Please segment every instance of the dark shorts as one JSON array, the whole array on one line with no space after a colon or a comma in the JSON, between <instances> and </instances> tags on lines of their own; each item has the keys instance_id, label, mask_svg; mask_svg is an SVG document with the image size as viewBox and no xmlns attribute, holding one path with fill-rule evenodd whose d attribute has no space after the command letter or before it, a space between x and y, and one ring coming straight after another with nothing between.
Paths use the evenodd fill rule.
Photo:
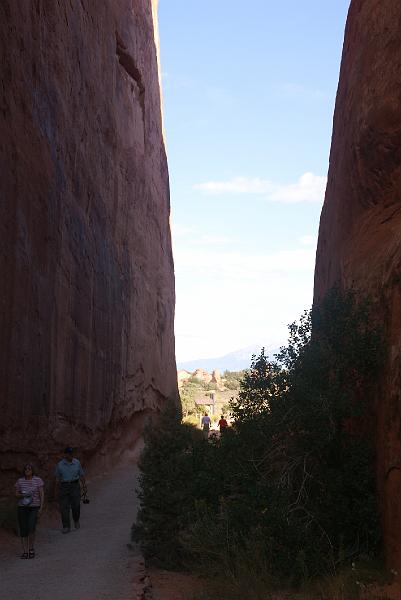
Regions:
<instances>
[{"instance_id":1,"label":"dark shorts","mask_svg":"<svg viewBox=\"0 0 401 600\"><path fill-rule=\"evenodd\" d=\"M30 507L18 506L18 520L20 532L20 536L24 538L31 534L35 532L39 507Z\"/></svg>"}]
</instances>

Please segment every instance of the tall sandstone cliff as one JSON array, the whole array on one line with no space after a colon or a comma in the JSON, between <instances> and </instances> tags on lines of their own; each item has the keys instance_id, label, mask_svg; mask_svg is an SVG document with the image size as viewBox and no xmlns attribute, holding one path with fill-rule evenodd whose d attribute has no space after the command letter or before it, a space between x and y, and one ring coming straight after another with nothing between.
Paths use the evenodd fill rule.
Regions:
<instances>
[{"instance_id":1,"label":"tall sandstone cliff","mask_svg":"<svg viewBox=\"0 0 401 600\"><path fill-rule=\"evenodd\" d=\"M321 218L315 276L315 302L338 280L346 288L353 286L376 299L389 344L385 370L381 382L381 390L376 409L377 435L377 471L379 498L382 516L385 549L389 565L401 572L401 322L401 4L399 0L352 0L348 17L334 120L334 125L327 190Z\"/></svg>"},{"instance_id":2,"label":"tall sandstone cliff","mask_svg":"<svg viewBox=\"0 0 401 600\"><path fill-rule=\"evenodd\" d=\"M156 0L1 0L0 9L0 469L10 480L24 460L35 458L42 473L49 469L64 444L78 445L83 456L121 451L135 443L146 414L177 394L173 326L174 304L174 276L170 237L168 172L163 139L156 36Z\"/></svg>"}]
</instances>

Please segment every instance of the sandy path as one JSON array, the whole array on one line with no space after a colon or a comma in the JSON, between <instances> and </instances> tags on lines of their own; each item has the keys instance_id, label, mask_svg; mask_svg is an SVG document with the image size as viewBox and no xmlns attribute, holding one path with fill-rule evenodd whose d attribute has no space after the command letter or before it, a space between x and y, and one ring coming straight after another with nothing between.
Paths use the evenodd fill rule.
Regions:
<instances>
[{"instance_id":1,"label":"sandy path","mask_svg":"<svg viewBox=\"0 0 401 600\"><path fill-rule=\"evenodd\" d=\"M37 533L36 548L37 557L32 560L20 560L19 556L21 552L18 538L13 538L5 554L5 549L0 550L0 599L9 600L133 600L134 596L133 582L138 559L128 547L131 526L135 518L137 503L135 491L137 484L137 470L131 465L116 469L110 476L95 479L89 487L90 505L81 505L81 529L65 535L61 533L60 524L56 522L49 526L39 525Z\"/></svg>"}]
</instances>

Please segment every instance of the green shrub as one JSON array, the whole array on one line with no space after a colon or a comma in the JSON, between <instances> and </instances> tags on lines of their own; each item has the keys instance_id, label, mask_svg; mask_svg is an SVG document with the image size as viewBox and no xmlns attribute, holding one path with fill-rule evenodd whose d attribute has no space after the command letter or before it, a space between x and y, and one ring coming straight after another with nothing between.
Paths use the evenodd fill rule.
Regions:
<instances>
[{"instance_id":1,"label":"green shrub","mask_svg":"<svg viewBox=\"0 0 401 600\"><path fill-rule=\"evenodd\" d=\"M180 390L180 398L181 402L182 412L186 417L189 415L193 415L197 412L197 408L195 402L195 397L199 394L200 386L196 383L190 380L188 381L184 381Z\"/></svg>"},{"instance_id":2,"label":"green shrub","mask_svg":"<svg viewBox=\"0 0 401 600\"><path fill-rule=\"evenodd\" d=\"M240 384L245 374L245 370L237 371L229 371L227 370L223 372L224 385L227 389L235 391L240 388Z\"/></svg>"},{"instance_id":3,"label":"green shrub","mask_svg":"<svg viewBox=\"0 0 401 600\"><path fill-rule=\"evenodd\" d=\"M186 524L193 510L193 488L195 484L193 473L200 468L200 472L203 473L203 466L198 449L202 444L201 432L191 425L182 424L180 412L175 403L169 403L156 421L149 424L145 430L145 447L140 459L139 467L141 471L139 496L141 504L136 522L132 529L133 540L140 542L146 557L168 567L174 567L182 561L181 547L179 541L179 532Z\"/></svg>"},{"instance_id":4,"label":"green shrub","mask_svg":"<svg viewBox=\"0 0 401 600\"><path fill-rule=\"evenodd\" d=\"M282 582L296 586L323 574L334 574L361 555L376 556L379 546L380 536L375 493L375 471L373 403L384 349L383 336L373 317L372 306L350 293L344 295L335 288L318 307L304 313L299 323L290 325L289 345L280 351L274 362L268 361L263 349L244 373L239 393L230 406L235 425L219 438L211 437L206 444L194 428L181 424L179 414L170 407L156 424L147 430L145 450L141 462L141 507L135 532L147 556L158 559L165 565L191 564L200 570L219 573L238 588L248 579L272 585ZM260 593L255 587L253 598Z\"/></svg>"}]
</instances>

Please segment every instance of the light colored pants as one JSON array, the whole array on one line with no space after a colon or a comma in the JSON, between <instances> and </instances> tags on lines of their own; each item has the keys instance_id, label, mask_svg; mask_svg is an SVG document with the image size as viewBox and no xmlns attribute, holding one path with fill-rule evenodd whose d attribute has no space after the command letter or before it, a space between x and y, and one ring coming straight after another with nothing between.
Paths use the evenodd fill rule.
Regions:
<instances>
[{"instance_id":1,"label":"light colored pants","mask_svg":"<svg viewBox=\"0 0 401 600\"><path fill-rule=\"evenodd\" d=\"M203 435L204 439L206 439L207 441L209 434L209 426L204 425L203 428Z\"/></svg>"}]
</instances>

